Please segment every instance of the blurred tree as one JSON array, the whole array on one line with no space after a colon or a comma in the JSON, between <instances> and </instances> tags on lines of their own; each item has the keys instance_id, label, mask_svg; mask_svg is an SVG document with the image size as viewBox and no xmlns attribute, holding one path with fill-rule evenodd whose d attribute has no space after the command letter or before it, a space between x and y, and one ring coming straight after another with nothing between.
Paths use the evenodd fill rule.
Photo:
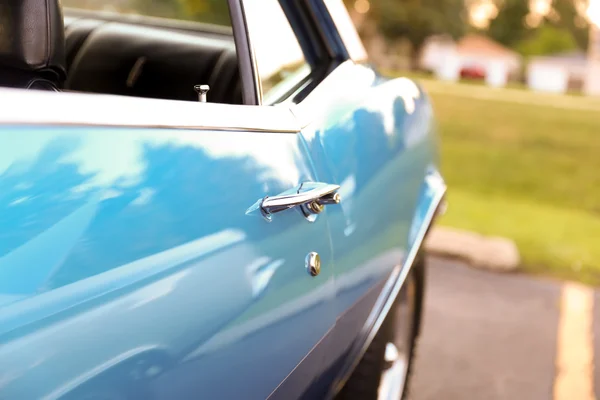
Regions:
<instances>
[{"instance_id":1,"label":"blurred tree","mask_svg":"<svg viewBox=\"0 0 600 400\"><path fill-rule=\"evenodd\" d=\"M385 37L392 40L402 38L408 39L412 45L414 58L418 54L426 38L435 34L448 34L454 38L458 38L464 34L467 27L467 12L464 0L372 0L369 18L378 24L380 30Z\"/></svg>"},{"instance_id":2,"label":"blurred tree","mask_svg":"<svg viewBox=\"0 0 600 400\"><path fill-rule=\"evenodd\" d=\"M571 32L566 29L553 26L549 24L543 24L541 27L537 28L531 37L522 41L516 46L518 51L525 56L548 55L577 49L578 45Z\"/></svg>"},{"instance_id":3,"label":"blurred tree","mask_svg":"<svg viewBox=\"0 0 600 400\"><path fill-rule=\"evenodd\" d=\"M553 0L553 12L546 18L547 22L559 28L565 29L569 31L576 42L578 47L583 50L587 49L589 37L589 26L586 20L577 9L575 0Z\"/></svg>"},{"instance_id":4,"label":"blurred tree","mask_svg":"<svg viewBox=\"0 0 600 400\"><path fill-rule=\"evenodd\" d=\"M526 18L530 11L528 1L524 0L505 0L498 5L498 15L490 23L488 33L490 37L506 46L512 47L526 38L531 29L526 23Z\"/></svg>"},{"instance_id":5,"label":"blurred tree","mask_svg":"<svg viewBox=\"0 0 600 400\"><path fill-rule=\"evenodd\" d=\"M124 1L114 0L106 0L102 1L98 0L64 0L65 5L77 8L100 9L107 9L119 12L132 12L138 14L166 18L195 21L221 25L231 26L227 1L221 0L128 0Z\"/></svg>"},{"instance_id":6,"label":"blurred tree","mask_svg":"<svg viewBox=\"0 0 600 400\"><path fill-rule=\"evenodd\" d=\"M176 19L180 13L180 5L177 0L135 0L131 2L129 9L130 8L137 14L159 17Z\"/></svg>"},{"instance_id":7,"label":"blurred tree","mask_svg":"<svg viewBox=\"0 0 600 400\"><path fill-rule=\"evenodd\" d=\"M193 20L211 23L221 25L231 25L230 19L228 2L224 0L176 0L182 5L182 11L184 14L183 19Z\"/></svg>"}]
</instances>

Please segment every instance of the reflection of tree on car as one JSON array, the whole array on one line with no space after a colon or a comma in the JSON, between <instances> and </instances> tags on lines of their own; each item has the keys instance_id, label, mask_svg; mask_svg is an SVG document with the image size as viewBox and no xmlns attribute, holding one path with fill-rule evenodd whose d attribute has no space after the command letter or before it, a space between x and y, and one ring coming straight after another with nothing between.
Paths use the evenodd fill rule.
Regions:
<instances>
[{"instance_id":1,"label":"reflection of tree on car","mask_svg":"<svg viewBox=\"0 0 600 400\"><path fill-rule=\"evenodd\" d=\"M81 146L76 139L66 137L49 143L35 160L12 164L0 177L0 217L2 222L0 234L0 260L47 231L59 229L63 238L67 232L74 232L76 224L84 224L79 237L73 237L71 246L55 265L48 266L44 280L28 294L32 294L43 287L47 290L107 271L127 263L232 226L227 215L207 215L204 210L219 201L238 202L241 209L247 206L245 198L229 190L228 183L233 180L243 182L247 185L238 189L252 198L261 196L263 186L256 178L261 175L261 167L253 164L250 159L244 161L237 158L212 158L201 149L191 147L170 145L144 145L142 158L147 166L135 185L118 180L106 189L84 189L96 175L82 172L78 163L57 162L67 158ZM199 215L205 215L201 223L193 224L187 223ZM42 274L43 262L29 265ZM197 198L196 204L179 204L189 198ZM3 279L11 283L10 292L18 290L14 280ZM144 215L161 215L160 219L144 219ZM165 232L177 232L177 236L165 239ZM204 171L190 169L191 165L204 166ZM222 199L223 193L231 193L231 199ZM141 229L138 222L146 220L147 225ZM119 249L107 254L105 248ZM8 269L1 269L0 275L9 273ZM220 170L218 177L210 171ZM46 253L45 261L50 262Z\"/></svg>"}]
</instances>

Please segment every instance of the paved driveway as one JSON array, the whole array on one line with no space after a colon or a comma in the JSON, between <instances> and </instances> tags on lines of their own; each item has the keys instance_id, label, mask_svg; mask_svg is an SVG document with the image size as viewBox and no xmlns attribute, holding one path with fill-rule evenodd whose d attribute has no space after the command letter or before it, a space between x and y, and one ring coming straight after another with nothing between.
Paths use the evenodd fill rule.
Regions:
<instances>
[{"instance_id":1,"label":"paved driveway","mask_svg":"<svg viewBox=\"0 0 600 400\"><path fill-rule=\"evenodd\" d=\"M585 321L584 296L565 303L565 285L557 281L474 270L458 262L430 258L423 330L415 361L410 400L442 399L446 400L467 399L586 400L592 398L593 376L592 369L585 365L586 356L590 361L595 349L600 349L600 338L593 338L591 322L587 325L577 325ZM600 312L589 312L589 320L593 322L595 332L599 331ZM591 294L591 301L598 302L598 295L585 288ZM596 380L600 382L600 368L596 368ZM562 391L555 388L555 382L560 380ZM584 345L589 337L589 349Z\"/></svg>"}]
</instances>

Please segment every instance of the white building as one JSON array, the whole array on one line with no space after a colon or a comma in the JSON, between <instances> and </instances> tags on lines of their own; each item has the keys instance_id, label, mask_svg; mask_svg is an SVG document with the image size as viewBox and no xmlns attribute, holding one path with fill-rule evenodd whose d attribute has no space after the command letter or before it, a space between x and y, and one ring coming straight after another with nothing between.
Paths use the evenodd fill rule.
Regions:
<instances>
[{"instance_id":1,"label":"white building","mask_svg":"<svg viewBox=\"0 0 600 400\"><path fill-rule=\"evenodd\" d=\"M599 17L600 4L597 0L595 3L591 3L590 6L595 5L594 20L590 27L590 40L588 54L588 61L586 77L584 88L584 92L589 95L598 96L600 95L600 29L597 24L600 22L600 15Z\"/></svg>"},{"instance_id":2,"label":"white building","mask_svg":"<svg viewBox=\"0 0 600 400\"><path fill-rule=\"evenodd\" d=\"M443 79L456 79L460 76L476 76L486 80L489 85L496 86L504 86L510 77L516 75L520 72L522 61L520 55L485 36L473 34L464 37L457 42L446 36L433 36L426 41L421 56L420 67L435 72Z\"/></svg>"},{"instance_id":3,"label":"white building","mask_svg":"<svg viewBox=\"0 0 600 400\"><path fill-rule=\"evenodd\" d=\"M578 89L582 88L586 79L588 62L586 54L581 51L571 52L548 56L532 57L528 65L527 72L527 83L530 89L540 91L559 93L565 93L569 88Z\"/></svg>"}]
</instances>

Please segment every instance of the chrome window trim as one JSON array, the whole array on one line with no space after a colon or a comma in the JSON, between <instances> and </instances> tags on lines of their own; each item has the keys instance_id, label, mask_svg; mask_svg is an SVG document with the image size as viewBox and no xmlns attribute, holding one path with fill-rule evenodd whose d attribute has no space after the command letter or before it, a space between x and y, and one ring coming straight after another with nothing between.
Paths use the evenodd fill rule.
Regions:
<instances>
[{"instance_id":1,"label":"chrome window trim","mask_svg":"<svg viewBox=\"0 0 600 400\"><path fill-rule=\"evenodd\" d=\"M323 110L321 96L330 98L332 87L338 84L340 78L349 73L354 64L351 60L346 60L335 69L299 104L282 103L274 106L234 105L216 103L210 103L210 91L207 103L144 98L114 95L71 92L52 92L6 88L0 88L0 125L62 125L122 127L191 129L292 133L298 133L323 114Z\"/></svg>"},{"instance_id":2,"label":"chrome window trim","mask_svg":"<svg viewBox=\"0 0 600 400\"><path fill-rule=\"evenodd\" d=\"M61 93L31 90L0 88L0 125L62 125L149 128L164 128L291 133L298 133L300 128L296 119L287 106L266 106L236 105L141 98L113 95L66 92Z\"/></svg>"}]
</instances>

